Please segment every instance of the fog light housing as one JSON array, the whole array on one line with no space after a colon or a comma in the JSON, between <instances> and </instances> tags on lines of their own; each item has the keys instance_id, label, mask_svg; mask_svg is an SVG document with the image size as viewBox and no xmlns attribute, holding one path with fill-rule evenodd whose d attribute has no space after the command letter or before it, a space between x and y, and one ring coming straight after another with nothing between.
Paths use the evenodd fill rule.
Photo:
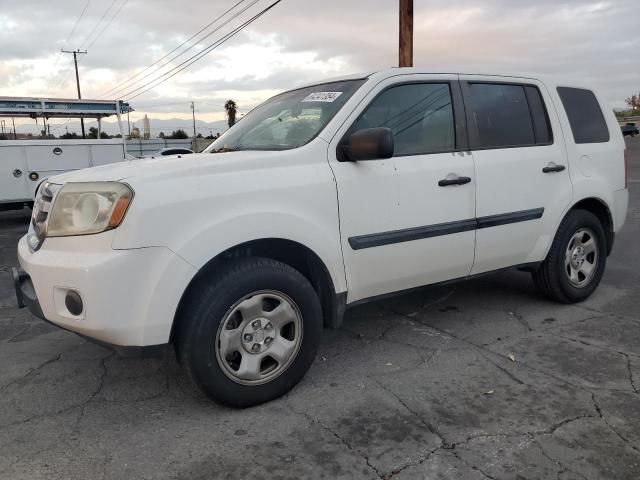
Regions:
<instances>
[{"instance_id":1,"label":"fog light housing","mask_svg":"<svg viewBox=\"0 0 640 480\"><path fill-rule=\"evenodd\" d=\"M82 299L78 293L74 291L70 290L65 296L65 306L69 313L75 316L80 316L83 311L83 303Z\"/></svg>"}]
</instances>

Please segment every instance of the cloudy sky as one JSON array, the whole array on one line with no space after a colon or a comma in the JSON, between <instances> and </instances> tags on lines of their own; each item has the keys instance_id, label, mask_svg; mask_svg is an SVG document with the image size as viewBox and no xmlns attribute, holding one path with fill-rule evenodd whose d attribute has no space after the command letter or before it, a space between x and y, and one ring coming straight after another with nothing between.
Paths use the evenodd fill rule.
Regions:
<instances>
[{"instance_id":1,"label":"cloudy sky","mask_svg":"<svg viewBox=\"0 0 640 480\"><path fill-rule=\"evenodd\" d=\"M274 0L55 0L0 0L0 95L17 96L75 97L76 93L71 55L58 53L60 49L86 48L89 54L80 56L82 95L87 98L130 97L145 89L135 90L201 51L270 4ZM137 112L133 120L146 113L153 119L190 119L190 101L195 101L198 118L209 122L224 119L223 106L225 99L234 98L243 112L275 93L307 81L397 65L397 0L283 0L274 9L193 65L131 101ZM453 71L474 69L536 72L578 76L596 84L614 107L624 107L624 99L640 89L638 14L637 0L587 1L538 0L532 3L515 0L415 0L415 66ZM151 69L143 71L234 5L233 11ZM181 52L181 56L164 66L165 62ZM206 40L197 40L217 28Z\"/></svg>"}]
</instances>

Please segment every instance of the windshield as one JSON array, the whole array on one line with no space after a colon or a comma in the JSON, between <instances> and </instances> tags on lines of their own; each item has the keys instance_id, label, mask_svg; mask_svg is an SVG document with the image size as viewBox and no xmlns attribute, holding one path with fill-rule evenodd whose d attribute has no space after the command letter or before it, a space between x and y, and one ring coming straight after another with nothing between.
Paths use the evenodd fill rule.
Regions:
<instances>
[{"instance_id":1,"label":"windshield","mask_svg":"<svg viewBox=\"0 0 640 480\"><path fill-rule=\"evenodd\" d=\"M297 148L311 141L327 124L353 94L364 82L364 80L352 80L321 84L286 92L271 98L251 111L236 124L208 147L204 152L218 152L244 150L283 150Z\"/></svg>"}]
</instances>

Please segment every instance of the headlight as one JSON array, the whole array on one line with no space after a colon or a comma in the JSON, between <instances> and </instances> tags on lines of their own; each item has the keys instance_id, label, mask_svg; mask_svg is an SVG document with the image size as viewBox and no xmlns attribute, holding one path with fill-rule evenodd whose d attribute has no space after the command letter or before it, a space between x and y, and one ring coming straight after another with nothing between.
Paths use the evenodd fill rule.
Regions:
<instances>
[{"instance_id":1,"label":"headlight","mask_svg":"<svg viewBox=\"0 0 640 480\"><path fill-rule=\"evenodd\" d=\"M133 196L133 192L128 185L116 182L97 182L93 183L66 183L55 197L54 204L48 221L46 237L54 237L94 234L115 228L122 222Z\"/></svg>"}]
</instances>

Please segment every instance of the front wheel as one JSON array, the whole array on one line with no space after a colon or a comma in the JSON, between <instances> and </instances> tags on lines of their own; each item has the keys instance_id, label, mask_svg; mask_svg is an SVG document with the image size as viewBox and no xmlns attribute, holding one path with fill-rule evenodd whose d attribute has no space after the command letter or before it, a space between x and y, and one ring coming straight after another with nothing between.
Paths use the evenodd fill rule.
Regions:
<instances>
[{"instance_id":1,"label":"front wheel","mask_svg":"<svg viewBox=\"0 0 640 480\"><path fill-rule=\"evenodd\" d=\"M548 297L564 303L574 303L584 300L590 296L599 284L604 273L607 255L606 238L604 229L599 219L589 211L581 210L574 210L569 212L560 225L546 259L538 270L533 273L534 280L539 290Z\"/></svg>"},{"instance_id":2,"label":"front wheel","mask_svg":"<svg viewBox=\"0 0 640 480\"><path fill-rule=\"evenodd\" d=\"M285 264L267 258L245 258L228 265L211 278L201 279L190 292L179 318L178 352L181 362L197 385L212 399L227 406L246 407L259 404L281 396L299 382L313 362L322 332L322 317L319 299L312 285L302 274Z\"/></svg>"}]
</instances>

